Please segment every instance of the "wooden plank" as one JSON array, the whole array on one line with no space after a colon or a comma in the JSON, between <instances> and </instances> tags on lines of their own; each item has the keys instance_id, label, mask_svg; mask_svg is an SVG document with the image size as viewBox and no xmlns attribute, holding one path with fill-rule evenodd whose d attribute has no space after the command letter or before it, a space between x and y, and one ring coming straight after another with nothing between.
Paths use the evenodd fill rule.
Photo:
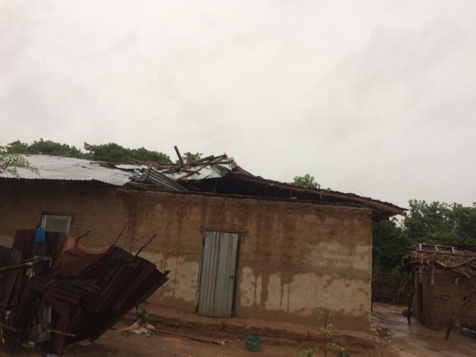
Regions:
<instances>
[{"instance_id":1,"label":"wooden plank","mask_svg":"<svg viewBox=\"0 0 476 357\"><path fill-rule=\"evenodd\" d=\"M182 157L177 146L174 146L174 148L178 156L180 162L183 167L184 163L184 162Z\"/></svg>"}]
</instances>

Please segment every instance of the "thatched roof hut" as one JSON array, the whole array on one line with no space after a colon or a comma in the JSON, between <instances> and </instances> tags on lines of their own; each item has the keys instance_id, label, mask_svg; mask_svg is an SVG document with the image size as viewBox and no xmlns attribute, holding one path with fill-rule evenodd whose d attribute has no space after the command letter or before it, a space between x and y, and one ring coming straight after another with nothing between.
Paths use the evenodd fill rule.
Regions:
<instances>
[{"instance_id":1,"label":"thatched roof hut","mask_svg":"<svg viewBox=\"0 0 476 357\"><path fill-rule=\"evenodd\" d=\"M468 278L476 276L476 246L443 246L420 243L417 248L406 255L403 260L403 269L407 271L411 271L420 266L441 268L464 276Z\"/></svg>"},{"instance_id":2,"label":"thatched roof hut","mask_svg":"<svg viewBox=\"0 0 476 357\"><path fill-rule=\"evenodd\" d=\"M415 249L407 254L402 261L402 269L413 273L413 294L410 302L413 313L419 321L431 328L446 328L452 324L457 316L463 326L476 326L476 297L471 298L476 288L476 246L441 246L422 243Z\"/></svg>"}]
</instances>

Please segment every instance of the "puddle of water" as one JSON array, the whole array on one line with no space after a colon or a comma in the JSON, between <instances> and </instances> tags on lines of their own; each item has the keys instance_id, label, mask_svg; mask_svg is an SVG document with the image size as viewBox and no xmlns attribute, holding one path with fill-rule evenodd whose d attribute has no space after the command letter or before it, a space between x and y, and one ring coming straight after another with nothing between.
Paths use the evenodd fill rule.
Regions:
<instances>
[{"instance_id":1,"label":"puddle of water","mask_svg":"<svg viewBox=\"0 0 476 357\"><path fill-rule=\"evenodd\" d=\"M374 303L373 307L372 320L374 324L384 331L389 336L389 340L399 352L401 356L415 357L428 356L457 357L476 356L476 340L459 335L456 331L452 331L448 341L445 338L446 330L431 330L420 324L416 319L412 319L412 325L408 324L406 319L402 314L403 306Z\"/></svg>"}]
</instances>

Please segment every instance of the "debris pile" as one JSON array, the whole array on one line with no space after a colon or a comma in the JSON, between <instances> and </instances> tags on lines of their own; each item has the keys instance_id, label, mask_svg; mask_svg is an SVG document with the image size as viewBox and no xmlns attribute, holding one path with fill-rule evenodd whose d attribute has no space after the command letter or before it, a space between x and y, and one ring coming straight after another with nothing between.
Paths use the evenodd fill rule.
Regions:
<instances>
[{"instance_id":1,"label":"debris pile","mask_svg":"<svg viewBox=\"0 0 476 357\"><path fill-rule=\"evenodd\" d=\"M162 273L150 262L136 255L131 254L114 244L99 251L88 249L72 236L66 236L55 233L46 232L45 247L45 256L33 256L35 245L35 231L22 230L17 232L12 249L0 246L0 330L3 337L4 349L9 353L18 353L24 343L33 343L37 349L59 354L64 346L84 340L94 341L110 328L127 313L144 301L169 279L166 276L168 272Z\"/></svg>"}]
</instances>

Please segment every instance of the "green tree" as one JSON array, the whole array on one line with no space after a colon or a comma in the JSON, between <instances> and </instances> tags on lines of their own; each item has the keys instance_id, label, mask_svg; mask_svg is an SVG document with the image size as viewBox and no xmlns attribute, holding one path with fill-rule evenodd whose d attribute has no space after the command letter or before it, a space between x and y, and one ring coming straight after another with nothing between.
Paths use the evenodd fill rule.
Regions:
<instances>
[{"instance_id":1,"label":"green tree","mask_svg":"<svg viewBox=\"0 0 476 357\"><path fill-rule=\"evenodd\" d=\"M146 161L162 163L169 163L173 162L171 161L169 156L161 152L153 151L148 150L143 147L142 147L138 149L132 149L130 152L130 156L132 160Z\"/></svg>"},{"instance_id":2,"label":"green tree","mask_svg":"<svg viewBox=\"0 0 476 357\"><path fill-rule=\"evenodd\" d=\"M425 243L443 245L455 245L476 244L476 205L466 206L456 203L451 204L435 201L430 203L420 200L409 200L410 211L401 223L395 220L385 221L373 224L373 255L374 273L378 271L387 275L400 265L401 260L408 250L415 248L418 243Z\"/></svg>"},{"instance_id":3,"label":"green tree","mask_svg":"<svg viewBox=\"0 0 476 357\"><path fill-rule=\"evenodd\" d=\"M66 144L57 143L50 140L46 140L40 139L39 141L35 141L29 146L28 151L29 154L37 154L58 156L69 157L73 157L80 158L82 155L82 151L74 146L70 146Z\"/></svg>"},{"instance_id":4,"label":"green tree","mask_svg":"<svg viewBox=\"0 0 476 357\"><path fill-rule=\"evenodd\" d=\"M446 203L435 201L427 204L425 201L409 200L410 210L405 218L403 222L404 226L409 238L414 244L419 243L450 244L459 244L460 239L455 228L460 219L458 212L454 211L452 207Z\"/></svg>"},{"instance_id":5,"label":"green tree","mask_svg":"<svg viewBox=\"0 0 476 357\"><path fill-rule=\"evenodd\" d=\"M372 227L373 244L372 255L372 260L375 270L383 274L390 274L396 267L400 266L400 263L403 257L412 246L412 244L405 232L404 228L395 218L374 223Z\"/></svg>"},{"instance_id":6,"label":"green tree","mask_svg":"<svg viewBox=\"0 0 476 357\"><path fill-rule=\"evenodd\" d=\"M19 168L23 168L31 170L37 173L37 170L29 164L28 160L22 155L8 153L6 148L0 145L0 174L5 173L9 173L18 178L18 174L17 169Z\"/></svg>"},{"instance_id":7,"label":"green tree","mask_svg":"<svg viewBox=\"0 0 476 357\"><path fill-rule=\"evenodd\" d=\"M84 148L87 152L84 152L74 146L59 143L48 140L40 139L39 141L35 141L30 145L17 140L8 144L5 149L8 154L38 154L59 156L66 157L72 157L119 163L129 162L133 160L166 163L171 163L170 157L162 152L152 151L148 150L143 147L136 149L129 149L114 143L99 145L92 145L84 142ZM197 153L196 155L202 155Z\"/></svg>"},{"instance_id":8,"label":"green tree","mask_svg":"<svg viewBox=\"0 0 476 357\"><path fill-rule=\"evenodd\" d=\"M454 234L456 235L459 244L476 244L476 203L471 206L464 206L461 204L455 203L450 207L452 208L450 212L448 212L448 218L451 222L450 225L452 226Z\"/></svg>"},{"instance_id":9,"label":"green tree","mask_svg":"<svg viewBox=\"0 0 476 357\"><path fill-rule=\"evenodd\" d=\"M131 155L130 149L125 148L122 146L115 143L111 143L99 145L91 145L85 142L84 145L84 149L89 152L90 158L94 160L118 163L125 163L130 161Z\"/></svg>"},{"instance_id":10,"label":"green tree","mask_svg":"<svg viewBox=\"0 0 476 357\"><path fill-rule=\"evenodd\" d=\"M320 188L320 184L316 182L314 176L309 175L311 174L307 174L303 176L297 176L293 178L293 180L292 184L308 188Z\"/></svg>"},{"instance_id":11,"label":"green tree","mask_svg":"<svg viewBox=\"0 0 476 357\"><path fill-rule=\"evenodd\" d=\"M185 152L185 153L181 155L185 163L190 163L199 160L202 156L204 154L197 152L198 153ZM176 163L180 163L180 160L176 160Z\"/></svg>"},{"instance_id":12,"label":"green tree","mask_svg":"<svg viewBox=\"0 0 476 357\"><path fill-rule=\"evenodd\" d=\"M7 153L14 154L28 154L29 145L18 140L7 144L6 148L5 148Z\"/></svg>"},{"instance_id":13,"label":"green tree","mask_svg":"<svg viewBox=\"0 0 476 357\"><path fill-rule=\"evenodd\" d=\"M91 145L87 143L84 143L85 150L88 151L88 157L94 160L118 163L123 163L130 162L134 160L143 161L147 161L165 163L171 163L170 157L164 153L148 150L143 147L136 149L129 149L115 143L104 144L100 145Z\"/></svg>"},{"instance_id":14,"label":"green tree","mask_svg":"<svg viewBox=\"0 0 476 357\"><path fill-rule=\"evenodd\" d=\"M7 144L6 149L8 153L13 154L37 154L79 158L83 155L81 151L76 147L47 140L40 139L39 141L35 141L30 145L23 143L18 140L14 142Z\"/></svg>"}]
</instances>

